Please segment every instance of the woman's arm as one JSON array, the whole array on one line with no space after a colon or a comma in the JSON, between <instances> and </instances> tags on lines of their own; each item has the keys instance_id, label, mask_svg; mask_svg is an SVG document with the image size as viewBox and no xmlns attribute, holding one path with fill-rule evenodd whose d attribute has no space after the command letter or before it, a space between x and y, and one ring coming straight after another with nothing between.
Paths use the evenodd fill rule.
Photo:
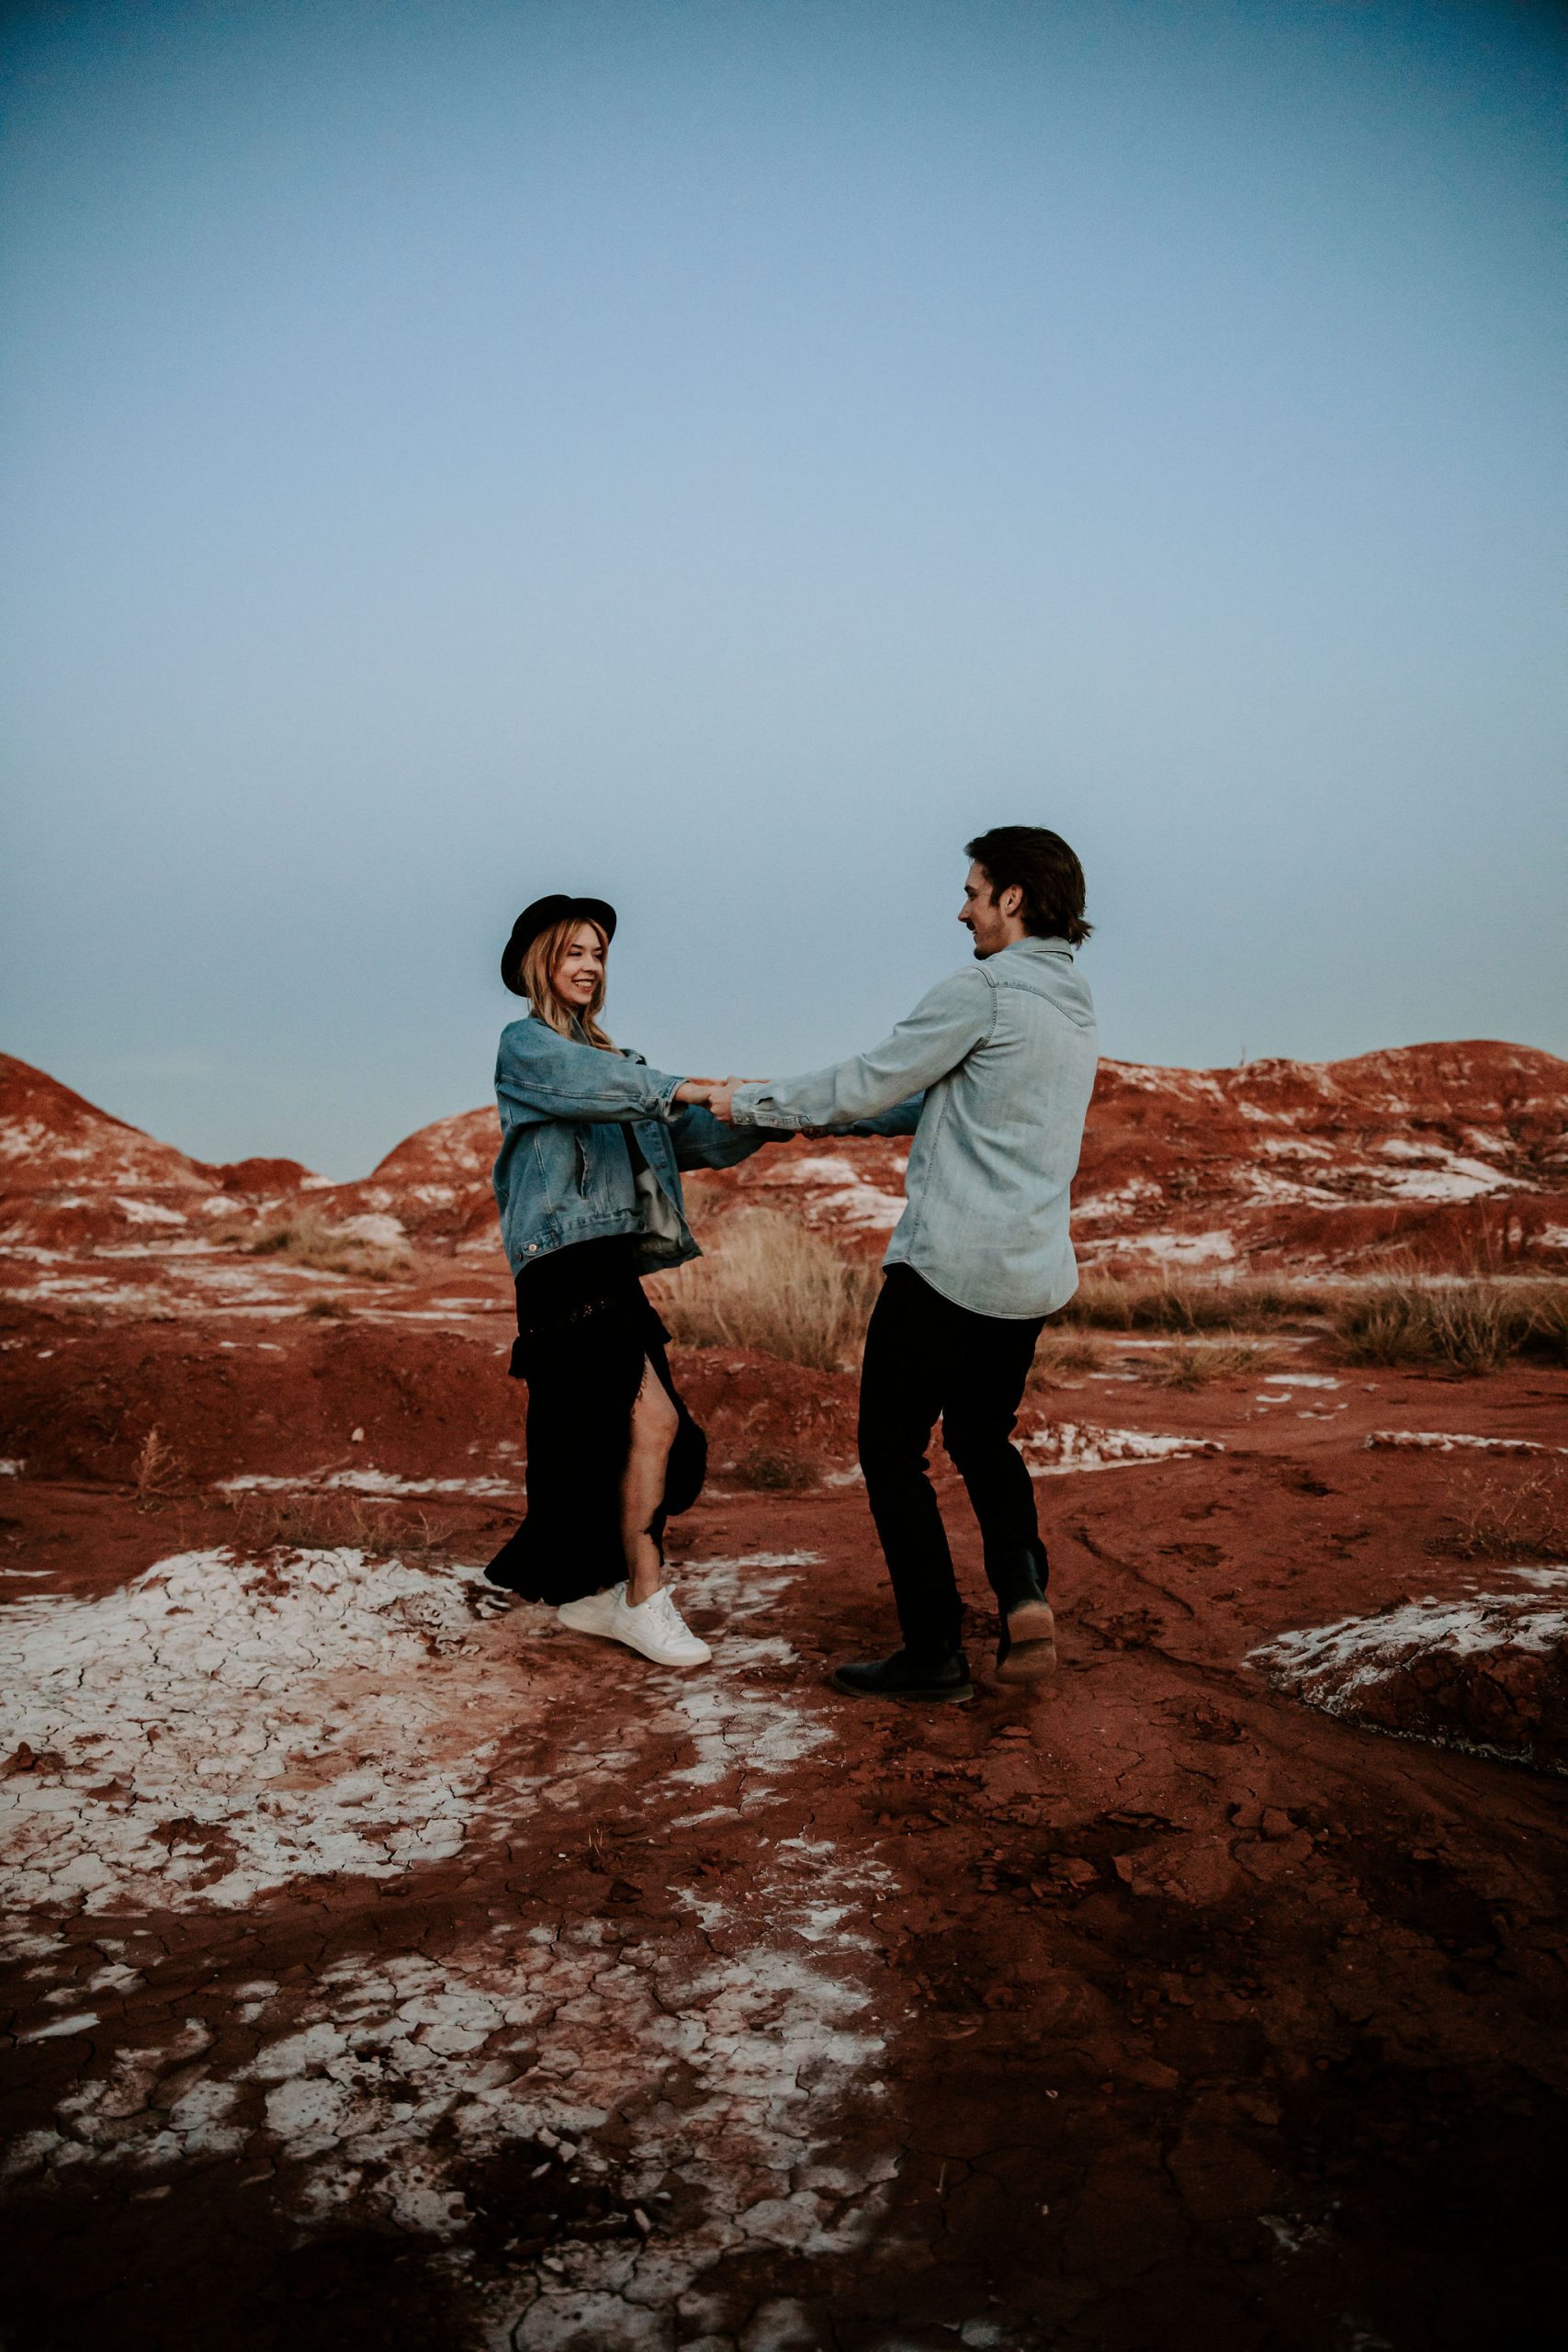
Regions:
<instances>
[{"instance_id":1,"label":"woman's arm","mask_svg":"<svg viewBox=\"0 0 1568 2352\"><path fill-rule=\"evenodd\" d=\"M786 1131L766 1132L757 1128L744 1130L719 1121L704 1107L684 1108L671 1124L671 1136L679 1169L720 1168L737 1165L768 1142L784 1142L792 1139Z\"/></svg>"},{"instance_id":2,"label":"woman's arm","mask_svg":"<svg viewBox=\"0 0 1568 2352\"><path fill-rule=\"evenodd\" d=\"M907 1097L889 1110L877 1115L854 1121L850 1126L828 1131L864 1136L889 1137L914 1134L926 1101L926 1091L922 1091Z\"/></svg>"},{"instance_id":3,"label":"woman's arm","mask_svg":"<svg viewBox=\"0 0 1568 2352\"><path fill-rule=\"evenodd\" d=\"M626 1124L648 1118L671 1124L688 1105L707 1100L705 1082L657 1071L642 1062L563 1037L540 1020L525 1019L509 1025L502 1036L495 1080L497 1095L524 1118Z\"/></svg>"}]
</instances>

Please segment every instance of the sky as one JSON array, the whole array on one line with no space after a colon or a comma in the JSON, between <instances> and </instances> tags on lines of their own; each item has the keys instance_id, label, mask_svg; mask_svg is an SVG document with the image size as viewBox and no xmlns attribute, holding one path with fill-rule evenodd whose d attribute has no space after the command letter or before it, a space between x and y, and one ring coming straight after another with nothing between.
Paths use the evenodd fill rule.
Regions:
<instances>
[{"instance_id":1,"label":"sky","mask_svg":"<svg viewBox=\"0 0 1568 2352\"><path fill-rule=\"evenodd\" d=\"M1529 0L299 0L9 6L0 62L0 744L5 783L0 1046L205 1159L287 1152L335 1177L360 1174L414 1126L485 1101L507 997L496 959L518 908L557 888L616 902L608 1027L667 1071L784 1074L868 1046L968 949L956 922L967 837L998 821L1054 825L1084 859L1096 934L1083 955L1109 1056L1202 1067L1279 1054L1322 1059L1431 1038L1497 1036L1566 1053L1563 87L1568 12Z\"/></svg>"}]
</instances>

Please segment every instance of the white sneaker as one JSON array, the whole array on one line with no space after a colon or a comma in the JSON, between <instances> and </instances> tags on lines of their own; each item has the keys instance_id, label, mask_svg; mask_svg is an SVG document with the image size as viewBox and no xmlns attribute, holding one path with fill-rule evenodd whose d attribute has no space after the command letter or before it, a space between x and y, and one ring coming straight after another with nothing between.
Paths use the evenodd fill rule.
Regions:
<instances>
[{"instance_id":1,"label":"white sneaker","mask_svg":"<svg viewBox=\"0 0 1568 2352\"><path fill-rule=\"evenodd\" d=\"M569 1629L608 1637L613 1635L615 1607L626 1592L625 1579L619 1583L559 1606L557 1611L558 1620Z\"/></svg>"},{"instance_id":2,"label":"white sneaker","mask_svg":"<svg viewBox=\"0 0 1568 2352\"><path fill-rule=\"evenodd\" d=\"M609 1634L654 1662L667 1666L693 1667L708 1662L713 1655L708 1645L690 1631L669 1592L662 1588L642 1604L627 1604L625 1585L614 1588L612 1622L605 1629Z\"/></svg>"}]
</instances>

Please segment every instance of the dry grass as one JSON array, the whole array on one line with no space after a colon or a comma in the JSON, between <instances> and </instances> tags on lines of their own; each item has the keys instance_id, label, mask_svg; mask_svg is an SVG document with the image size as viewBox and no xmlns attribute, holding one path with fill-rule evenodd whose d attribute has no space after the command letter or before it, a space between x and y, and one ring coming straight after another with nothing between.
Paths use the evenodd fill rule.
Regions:
<instances>
[{"instance_id":1,"label":"dry grass","mask_svg":"<svg viewBox=\"0 0 1568 2352\"><path fill-rule=\"evenodd\" d=\"M1394 1365L1427 1365L1471 1377L1495 1371L1515 1356L1527 1356L1556 1364L1568 1363L1568 1284L1499 1281L1486 1277L1459 1282L1425 1281L1411 1275L1393 1275L1374 1283L1344 1297L1334 1321L1343 1348L1351 1360Z\"/></svg>"},{"instance_id":2,"label":"dry grass","mask_svg":"<svg viewBox=\"0 0 1568 2352\"><path fill-rule=\"evenodd\" d=\"M655 1303L677 1343L743 1347L822 1370L848 1369L856 1356L881 1278L874 1265L846 1257L829 1242L780 1212L748 1207L728 1216L714 1230L710 1254L652 1284Z\"/></svg>"},{"instance_id":3,"label":"dry grass","mask_svg":"<svg viewBox=\"0 0 1568 2352\"><path fill-rule=\"evenodd\" d=\"M296 1265L370 1281L391 1280L412 1270L412 1252L405 1241L390 1241L332 1224L313 1209L302 1208L265 1225L222 1227L212 1237L252 1256L278 1256Z\"/></svg>"},{"instance_id":4,"label":"dry grass","mask_svg":"<svg viewBox=\"0 0 1568 2352\"><path fill-rule=\"evenodd\" d=\"M775 1446L758 1444L748 1449L725 1467L725 1476L741 1488L767 1492L798 1492L813 1487L818 1481L820 1466L817 1462Z\"/></svg>"},{"instance_id":5,"label":"dry grass","mask_svg":"<svg viewBox=\"0 0 1568 2352\"><path fill-rule=\"evenodd\" d=\"M1054 1322L1111 1330L1145 1330L1175 1334L1260 1329L1321 1313L1325 1303L1322 1290L1241 1278L1227 1282L1171 1280L1141 1287L1105 1276L1089 1276Z\"/></svg>"},{"instance_id":6,"label":"dry grass","mask_svg":"<svg viewBox=\"0 0 1568 2352\"><path fill-rule=\"evenodd\" d=\"M1514 1560L1542 1559L1568 1564L1568 1464L1560 1463L1534 1470L1519 1481L1495 1475L1465 1474L1453 1489L1457 1532L1435 1541L1432 1547L1468 1559Z\"/></svg>"},{"instance_id":7,"label":"dry grass","mask_svg":"<svg viewBox=\"0 0 1568 2352\"><path fill-rule=\"evenodd\" d=\"M133 1491L138 1508L146 1512L154 1511L173 1497L184 1475L184 1461L164 1438L160 1430L154 1425L144 1437L132 1470Z\"/></svg>"},{"instance_id":8,"label":"dry grass","mask_svg":"<svg viewBox=\"0 0 1568 2352\"><path fill-rule=\"evenodd\" d=\"M1106 1351L1100 1342L1070 1331L1049 1329L1043 1333L1037 1346L1026 1385L1029 1391L1045 1390L1101 1368Z\"/></svg>"},{"instance_id":9,"label":"dry grass","mask_svg":"<svg viewBox=\"0 0 1568 2352\"><path fill-rule=\"evenodd\" d=\"M1251 1341L1196 1341L1182 1340L1150 1358L1142 1375L1154 1385L1179 1390L1195 1390L1221 1379L1255 1375L1276 1361L1275 1351Z\"/></svg>"},{"instance_id":10,"label":"dry grass","mask_svg":"<svg viewBox=\"0 0 1568 2352\"><path fill-rule=\"evenodd\" d=\"M276 1549L297 1550L354 1548L376 1557L395 1555L414 1566L442 1563L449 1555L451 1534L423 1510L412 1508L406 1503L334 1491L323 1493L269 1494L247 1492L230 1498L235 1526L231 1541L236 1550L254 1555Z\"/></svg>"}]
</instances>

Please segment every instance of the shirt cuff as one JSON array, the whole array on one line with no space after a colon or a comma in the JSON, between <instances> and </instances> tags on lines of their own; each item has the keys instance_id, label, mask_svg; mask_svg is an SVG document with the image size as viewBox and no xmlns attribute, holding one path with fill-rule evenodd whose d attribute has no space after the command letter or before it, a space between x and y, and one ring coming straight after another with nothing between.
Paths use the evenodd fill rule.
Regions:
<instances>
[{"instance_id":1,"label":"shirt cuff","mask_svg":"<svg viewBox=\"0 0 1568 2352\"><path fill-rule=\"evenodd\" d=\"M739 1126L761 1128L772 1132L796 1133L809 1124L802 1118L781 1111L769 1093L770 1081L754 1081L736 1090L732 1101L733 1123Z\"/></svg>"}]
</instances>

